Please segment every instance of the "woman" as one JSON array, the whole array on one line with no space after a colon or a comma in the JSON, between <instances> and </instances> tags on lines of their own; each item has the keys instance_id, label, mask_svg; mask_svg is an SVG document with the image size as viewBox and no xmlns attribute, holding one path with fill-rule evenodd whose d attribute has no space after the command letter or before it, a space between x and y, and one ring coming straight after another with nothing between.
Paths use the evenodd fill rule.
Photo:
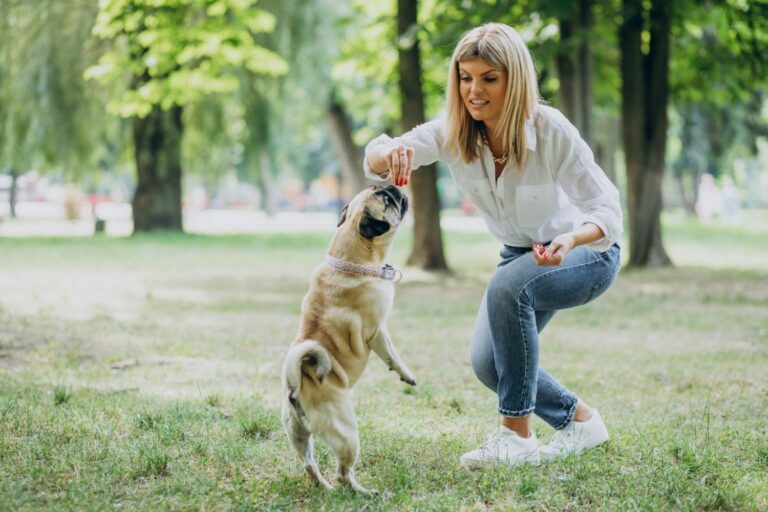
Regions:
<instances>
[{"instance_id":1,"label":"woman","mask_svg":"<svg viewBox=\"0 0 768 512\"><path fill-rule=\"evenodd\" d=\"M471 362L478 379L498 395L502 424L480 448L462 455L461 465L471 467L501 462L512 465L557 458L598 446L609 439L602 417L539 366L539 333L558 310L583 305L607 290L619 271L622 216L618 191L594 161L592 153L575 128L559 111L540 103L534 66L527 48L517 32L509 26L493 23L474 28L459 41L450 63L445 118L424 124L395 139L382 134L366 147L365 169L369 178L390 179L398 186L408 185L412 170L439 160L446 162L455 180L481 212L492 234L503 244L501 259L482 299L471 346ZM558 431L548 446L540 446L529 424L533 412Z\"/></svg>"}]
</instances>

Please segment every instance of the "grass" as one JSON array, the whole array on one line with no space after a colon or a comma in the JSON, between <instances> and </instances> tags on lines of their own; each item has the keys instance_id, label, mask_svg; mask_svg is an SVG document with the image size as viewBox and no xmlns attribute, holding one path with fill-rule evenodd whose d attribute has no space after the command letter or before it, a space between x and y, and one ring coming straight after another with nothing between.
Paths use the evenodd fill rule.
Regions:
<instances>
[{"instance_id":1,"label":"grass","mask_svg":"<svg viewBox=\"0 0 768 512\"><path fill-rule=\"evenodd\" d=\"M498 245L487 236L446 233L447 254L455 273L443 278L406 268L389 326L398 350L420 379L416 389L403 384L374 357L354 393L363 446L357 473L362 485L383 491L377 498L363 498L343 488L325 492L309 484L283 433L279 418L281 358L297 327L300 304L310 271L321 260L330 235L226 237L160 235L123 239L0 239L0 510L594 510L768 510L768 264L768 219L764 213L748 216L742 227L702 226L673 213L665 217L666 245L678 268L624 271L606 294L585 307L560 312L542 336L542 365L603 413L613 436L608 445L579 457L544 466L466 472L457 467L458 456L481 441L498 423L494 398L473 376L468 362L468 342L477 305L498 254ZM322 472L331 479L335 463L329 448L318 442L317 456ZM404 231L397 240L392 262L402 265L411 242ZM545 442L552 430L536 419L533 427Z\"/></svg>"}]
</instances>

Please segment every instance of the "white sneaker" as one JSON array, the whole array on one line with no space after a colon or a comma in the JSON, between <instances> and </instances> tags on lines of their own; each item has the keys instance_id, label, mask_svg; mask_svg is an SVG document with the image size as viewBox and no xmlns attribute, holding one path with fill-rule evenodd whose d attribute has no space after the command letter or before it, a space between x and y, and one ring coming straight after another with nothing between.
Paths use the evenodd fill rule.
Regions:
<instances>
[{"instance_id":1,"label":"white sneaker","mask_svg":"<svg viewBox=\"0 0 768 512\"><path fill-rule=\"evenodd\" d=\"M593 415L588 421L582 422L571 421L565 428L557 432L553 437L550 443L541 447L541 460L548 461L565 457L571 453L580 454L583 450L593 448L602 444L609 440L609 434L601 416L597 410L593 408Z\"/></svg>"},{"instance_id":2,"label":"white sneaker","mask_svg":"<svg viewBox=\"0 0 768 512\"><path fill-rule=\"evenodd\" d=\"M539 451L540 445L533 430L529 438L523 438L513 431L502 425L499 430L491 434L482 446L463 455L460 460L461 467L474 468L499 464L505 464L513 466L526 463L538 464L540 460Z\"/></svg>"}]
</instances>

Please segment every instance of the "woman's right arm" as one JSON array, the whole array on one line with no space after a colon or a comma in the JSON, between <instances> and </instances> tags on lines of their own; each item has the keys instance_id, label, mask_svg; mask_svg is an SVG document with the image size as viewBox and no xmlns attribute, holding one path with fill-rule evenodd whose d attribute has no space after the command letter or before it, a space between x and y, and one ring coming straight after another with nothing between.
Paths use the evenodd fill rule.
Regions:
<instances>
[{"instance_id":1,"label":"woman's right arm","mask_svg":"<svg viewBox=\"0 0 768 512\"><path fill-rule=\"evenodd\" d=\"M435 120L418 126L399 137L393 138L383 134L371 141L366 147L364 163L365 174L370 178L380 180L391 179L393 184L403 186L409 183L413 169L430 164L441 158L443 153L442 142L442 120Z\"/></svg>"}]
</instances>

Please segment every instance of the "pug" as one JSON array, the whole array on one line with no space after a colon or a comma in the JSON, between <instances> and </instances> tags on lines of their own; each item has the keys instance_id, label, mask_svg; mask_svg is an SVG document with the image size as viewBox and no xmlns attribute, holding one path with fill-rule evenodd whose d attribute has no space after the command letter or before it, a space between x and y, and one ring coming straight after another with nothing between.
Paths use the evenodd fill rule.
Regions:
<instances>
[{"instance_id":1,"label":"pug","mask_svg":"<svg viewBox=\"0 0 768 512\"><path fill-rule=\"evenodd\" d=\"M364 370L372 350L407 384L416 385L415 377L397 353L387 330L386 321L394 300L394 282L399 272L384 262L392 244L396 231L408 208L408 199L395 186L371 186L356 195L343 211L324 263L317 267L311 276L309 289L302 302L302 314L297 336L291 345L285 358L282 375L283 397L282 420L287 435L302 461L310 478L320 485L330 489L332 485L323 478L313 457L313 434L329 445L337 458L337 481L363 494L372 494L355 480L354 467L359 455L359 435L352 403L352 389Z\"/></svg>"}]
</instances>

